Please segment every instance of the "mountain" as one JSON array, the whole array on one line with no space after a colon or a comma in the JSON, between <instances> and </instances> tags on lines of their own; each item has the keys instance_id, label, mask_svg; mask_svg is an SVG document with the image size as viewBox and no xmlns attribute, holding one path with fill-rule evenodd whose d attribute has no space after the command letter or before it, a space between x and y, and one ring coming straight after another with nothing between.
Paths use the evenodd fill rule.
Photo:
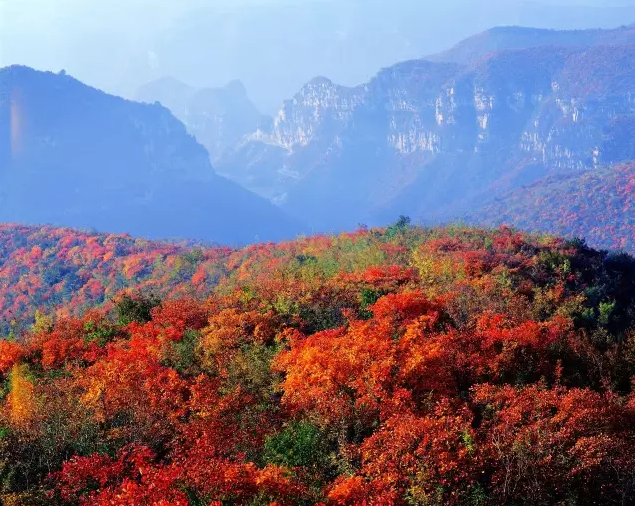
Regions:
<instances>
[{"instance_id":1,"label":"mountain","mask_svg":"<svg viewBox=\"0 0 635 506\"><path fill-rule=\"evenodd\" d=\"M65 74L42 73L25 67L14 66L0 70L0 220L24 223L49 223L67 226L95 228L103 231L132 233L154 238L177 237L228 243L238 243L293 237L300 227L273 205L214 173L207 152L163 106L130 102L89 87Z\"/></svg>"},{"instance_id":2,"label":"mountain","mask_svg":"<svg viewBox=\"0 0 635 506\"><path fill-rule=\"evenodd\" d=\"M583 170L635 157L632 142L626 142L635 124L635 46L627 44L615 46L597 45L585 47L543 46L495 52L471 65L413 60L384 69L368 83L352 88L340 86L322 77L309 82L292 100L285 101L269 132L261 130L243 140L229 156L217 162L220 172L231 173L233 165L239 165L256 179L268 178L276 193L274 198L285 210L310 224L316 230L339 230L361 223L385 223L402 213L427 222L460 215L492 196L492 192L503 192L548 175Z\"/></svg>"},{"instance_id":3,"label":"mountain","mask_svg":"<svg viewBox=\"0 0 635 506\"><path fill-rule=\"evenodd\" d=\"M147 83L140 87L134 95L134 99L139 102L150 103L158 102L172 112L177 118L182 119L186 114L188 107L188 102L191 96L198 90L176 79L168 77L164 77Z\"/></svg>"},{"instance_id":4,"label":"mountain","mask_svg":"<svg viewBox=\"0 0 635 506\"><path fill-rule=\"evenodd\" d=\"M504 194L468 215L467 221L491 226L510 225L526 230L542 231L564 236L584 238L589 244L605 248L619 248L629 251L635 251L635 163L631 163L590 170L579 173L548 177Z\"/></svg>"},{"instance_id":5,"label":"mountain","mask_svg":"<svg viewBox=\"0 0 635 506\"><path fill-rule=\"evenodd\" d=\"M236 80L221 88L196 89L171 78L164 78L146 84L137 91L135 99L147 103L159 102L168 109L185 124L188 130L210 153L212 163L216 162L227 149L234 145L246 135L256 130L261 123L267 121L250 100L243 84Z\"/></svg>"},{"instance_id":6,"label":"mountain","mask_svg":"<svg viewBox=\"0 0 635 506\"><path fill-rule=\"evenodd\" d=\"M523 49L542 46L552 46L581 47L595 45L618 45L635 43L635 24L614 29L560 30L513 26L496 27L462 41L446 51L427 57L432 61L440 61L464 64L472 64L494 52L513 49Z\"/></svg>"}]
</instances>

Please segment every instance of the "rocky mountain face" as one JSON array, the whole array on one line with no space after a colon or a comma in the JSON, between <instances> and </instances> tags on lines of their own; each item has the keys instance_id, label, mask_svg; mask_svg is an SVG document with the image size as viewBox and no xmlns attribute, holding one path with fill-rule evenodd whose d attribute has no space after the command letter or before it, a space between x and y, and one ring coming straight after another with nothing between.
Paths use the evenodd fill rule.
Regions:
<instances>
[{"instance_id":1,"label":"rocky mountain face","mask_svg":"<svg viewBox=\"0 0 635 506\"><path fill-rule=\"evenodd\" d=\"M223 243L237 243L293 237L299 226L271 204L214 173L206 151L168 110L160 105L148 105L126 101L91 88L64 74L42 73L23 66L0 69L0 220L32 224L48 223L67 226L94 228L109 232L126 232L151 238L170 237L192 238Z\"/></svg>"},{"instance_id":2,"label":"rocky mountain face","mask_svg":"<svg viewBox=\"0 0 635 506\"><path fill-rule=\"evenodd\" d=\"M151 103L158 102L167 108L186 125L187 129L208 150L213 164L229 148L233 146L247 134L254 132L260 125L269 121L263 117L248 97L244 85L239 81L233 81L221 88L196 89L171 78L165 78L148 83L138 90L135 98L142 102Z\"/></svg>"},{"instance_id":3,"label":"rocky mountain face","mask_svg":"<svg viewBox=\"0 0 635 506\"><path fill-rule=\"evenodd\" d=\"M269 129L261 129L246 138L216 164L223 173L244 170L243 180L252 180L255 191L266 187L266 194L289 212L307 221L317 230L330 230L350 227L362 222L370 224L382 223L404 213L423 220L443 220L462 215L465 210L497 194L549 175L583 170L635 156L630 134L635 127L635 47L627 44L594 46L542 46L496 52L469 65L451 62L413 60L383 70L367 84L353 88L341 87L323 78L310 81L292 100L286 101Z\"/></svg>"}]
</instances>

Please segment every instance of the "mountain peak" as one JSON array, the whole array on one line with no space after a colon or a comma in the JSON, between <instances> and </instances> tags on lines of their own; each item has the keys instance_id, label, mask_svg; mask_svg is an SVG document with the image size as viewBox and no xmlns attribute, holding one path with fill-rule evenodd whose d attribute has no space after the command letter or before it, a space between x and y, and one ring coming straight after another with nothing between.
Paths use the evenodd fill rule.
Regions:
<instances>
[{"instance_id":1,"label":"mountain peak","mask_svg":"<svg viewBox=\"0 0 635 506\"><path fill-rule=\"evenodd\" d=\"M241 80L235 79L230 82L226 85L225 85L224 89L228 91L232 94L238 96L247 97L248 95L247 90L245 86Z\"/></svg>"},{"instance_id":2,"label":"mountain peak","mask_svg":"<svg viewBox=\"0 0 635 506\"><path fill-rule=\"evenodd\" d=\"M324 76L317 76L310 80L307 84L307 86L325 86L330 87L335 85L332 80Z\"/></svg>"}]
</instances>

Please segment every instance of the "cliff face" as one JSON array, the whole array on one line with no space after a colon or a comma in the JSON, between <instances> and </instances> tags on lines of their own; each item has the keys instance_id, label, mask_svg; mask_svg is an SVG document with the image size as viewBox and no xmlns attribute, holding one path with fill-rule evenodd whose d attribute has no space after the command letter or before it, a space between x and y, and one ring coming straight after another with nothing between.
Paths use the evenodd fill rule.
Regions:
<instances>
[{"instance_id":1,"label":"cliff face","mask_svg":"<svg viewBox=\"0 0 635 506\"><path fill-rule=\"evenodd\" d=\"M216 174L210 163L208 153L170 112L159 104L149 105L127 101L86 86L67 75L38 72L25 67L0 68L0 221L38 224L42 223L98 229L109 232L126 232L148 237L183 237L227 243L239 243L262 239L293 237L298 230L296 224L271 204Z\"/></svg>"},{"instance_id":2,"label":"cliff face","mask_svg":"<svg viewBox=\"0 0 635 506\"><path fill-rule=\"evenodd\" d=\"M354 88L341 87L321 78L308 83L292 101L287 100L268 131L261 130L243 140L227 158L219 160L218 168L227 174L239 159L247 181L269 179L269 195L291 212L309 221L318 229L349 227L361 221L372 223L403 213L425 218L452 217L476 199L536 180L544 175L579 170L635 156L629 133L635 124L635 47L627 45L611 46L600 45L584 48L546 46L495 53L471 66L415 60L383 70L370 83Z\"/></svg>"}]
</instances>

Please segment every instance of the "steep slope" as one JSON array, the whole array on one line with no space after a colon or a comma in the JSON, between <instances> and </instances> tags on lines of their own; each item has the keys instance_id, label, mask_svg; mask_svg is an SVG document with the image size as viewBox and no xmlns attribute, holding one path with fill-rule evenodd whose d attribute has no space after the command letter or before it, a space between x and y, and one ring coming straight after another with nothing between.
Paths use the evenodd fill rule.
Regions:
<instances>
[{"instance_id":1,"label":"steep slope","mask_svg":"<svg viewBox=\"0 0 635 506\"><path fill-rule=\"evenodd\" d=\"M248 242L294 236L298 226L272 205L214 173L206 150L187 133L184 126L166 109L159 105L147 105L126 101L88 87L64 74L41 73L24 67L11 67L0 70L0 220L24 223L46 223L79 227L91 227L110 232L126 232L149 237L182 237L226 243Z\"/></svg>"},{"instance_id":2,"label":"steep slope","mask_svg":"<svg viewBox=\"0 0 635 506\"><path fill-rule=\"evenodd\" d=\"M549 177L503 195L469 215L467 221L488 225L512 225L528 231L542 231L570 237L584 238L592 245L607 248L620 248L630 251L635 251L635 162L607 168L595 169L576 174Z\"/></svg>"},{"instance_id":3,"label":"steep slope","mask_svg":"<svg viewBox=\"0 0 635 506\"><path fill-rule=\"evenodd\" d=\"M594 45L612 45L631 44L635 42L635 24L612 29L562 30L544 29L514 26L493 28L462 41L448 50L428 57L432 61L439 61L463 64L472 64L494 52L513 49L523 49L542 46L582 47Z\"/></svg>"},{"instance_id":4,"label":"steep slope","mask_svg":"<svg viewBox=\"0 0 635 506\"><path fill-rule=\"evenodd\" d=\"M138 90L135 99L148 103L159 102L166 107L179 119L184 123L188 130L209 152L213 164L229 148L233 146L247 134L254 132L265 119L250 100L243 84L239 81L233 81L221 88L213 88L195 89L169 77L148 83Z\"/></svg>"},{"instance_id":5,"label":"steep slope","mask_svg":"<svg viewBox=\"0 0 635 506\"><path fill-rule=\"evenodd\" d=\"M459 215L495 192L501 192L552 174L582 170L635 157L629 137L635 123L635 45L608 46L598 45L586 48L546 46L495 53L471 66L414 59L383 70L367 84L354 88L340 87L323 78L308 83L294 99L286 102L274 121L272 132L258 132L239 145L232 158L217 164L226 173L237 159L256 178L268 175L277 187L277 198L283 208L321 230L346 229L361 222L370 224L385 223L402 213L430 221Z\"/></svg>"}]
</instances>

